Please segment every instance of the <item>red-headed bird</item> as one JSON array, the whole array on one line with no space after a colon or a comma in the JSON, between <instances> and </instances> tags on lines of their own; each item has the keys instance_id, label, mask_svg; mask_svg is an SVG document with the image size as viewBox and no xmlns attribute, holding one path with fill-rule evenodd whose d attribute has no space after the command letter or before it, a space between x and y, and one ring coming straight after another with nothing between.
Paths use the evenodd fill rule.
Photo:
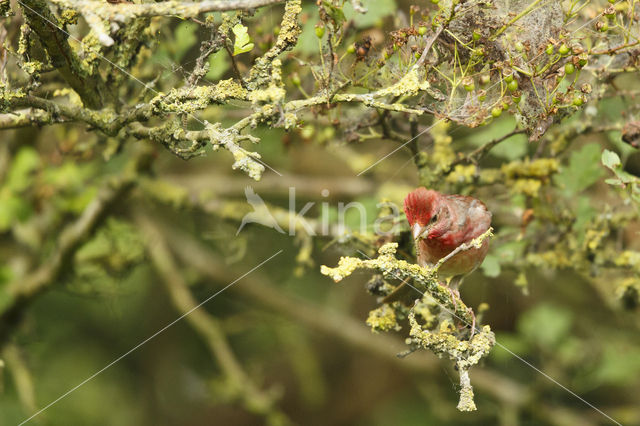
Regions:
<instances>
[{"instance_id":1,"label":"red-headed bird","mask_svg":"<svg viewBox=\"0 0 640 426\"><path fill-rule=\"evenodd\" d=\"M436 191L420 187L408 194L404 201L404 210L411 228L412 235L416 244L417 258L419 266L431 266L463 244L468 243L486 232L490 227L492 215L481 201L468 196L443 194ZM463 277L475 270L483 261L489 249L489 240L485 239L479 248L472 248L457 253L439 267L438 274L441 278L451 278L449 285L455 292Z\"/></svg>"}]
</instances>

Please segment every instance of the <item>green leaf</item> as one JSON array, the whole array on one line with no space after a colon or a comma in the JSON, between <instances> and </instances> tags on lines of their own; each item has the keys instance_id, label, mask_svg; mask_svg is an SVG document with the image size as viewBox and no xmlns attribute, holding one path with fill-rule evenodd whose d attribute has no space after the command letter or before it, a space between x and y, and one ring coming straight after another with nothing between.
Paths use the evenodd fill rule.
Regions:
<instances>
[{"instance_id":1,"label":"green leaf","mask_svg":"<svg viewBox=\"0 0 640 426\"><path fill-rule=\"evenodd\" d=\"M334 22L336 27L337 28L341 27L346 20L345 15L342 9L342 7L338 7L334 6L331 2L324 0L323 5L328 14Z\"/></svg>"},{"instance_id":2,"label":"green leaf","mask_svg":"<svg viewBox=\"0 0 640 426\"><path fill-rule=\"evenodd\" d=\"M569 160L569 164L559 173L554 176L554 182L564 190L565 195L572 196L584 190L598 181L603 176L604 172L600 164L600 145L595 143L591 143L584 146L579 150L573 152Z\"/></svg>"},{"instance_id":3,"label":"green leaf","mask_svg":"<svg viewBox=\"0 0 640 426\"><path fill-rule=\"evenodd\" d=\"M233 55L235 56L242 53L248 52L252 50L254 46L248 33L248 28L241 24L236 24L232 29L235 36L234 48Z\"/></svg>"},{"instance_id":4,"label":"green leaf","mask_svg":"<svg viewBox=\"0 0 640 426\"><path fill-rule=\"evenodd\" d=\"M623 170L621 161L618 155L614 152L605 149L602 154L601 159L603 165L613 171L616 175L618 179L607 179L605 182L612 185L621 185L638 181L637 177Z\"/></svg>"},{"instance_id":5,"label":"green leaf","mask_svg":"<svg viewBox=\"0 0 640 426\"><path fill-rule=\"evenodd\" d=\"M621 166L621 161L619 157L616 153L606 149L602 153L601 160L602 164L614 171Z\"/></svg>"},{"instance_id":6,"label":"green leaf","mask_svg":"<svg viewBox=\"0 0 640 426\"><path fill-rule=\"evenodd\" d=\"M605 180L605 183L616 186L623 186L624 184L620 179L616 178L609 178Z\"/></svg>"}]
</instances>

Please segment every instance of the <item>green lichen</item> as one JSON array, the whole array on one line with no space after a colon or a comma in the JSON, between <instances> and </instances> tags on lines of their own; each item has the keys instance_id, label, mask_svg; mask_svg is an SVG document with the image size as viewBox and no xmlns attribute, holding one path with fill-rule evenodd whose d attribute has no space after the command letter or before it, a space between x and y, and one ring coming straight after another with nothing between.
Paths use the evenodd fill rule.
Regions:
<instances>
[{"instance_id":1,"label":"green lichen","mask_svg":"<svg viewBox=\"0 0 640 426\"><path fill-rule=\"evenodd\" d=\"M383 305L369 312L369 315L366 321L366 324L371 327L372 331L376 333L401 329L397 321L395 310L387 304L383 304Z\"/></svg>"},{"instance_id":2,"label":"green lichen","mask_svg":"<svg viewBox=\"0 0 640 426\"><path fill-rule=\"evenodd\" d=\"M395 84L375 92L375 97L379 97L392 96L396 97L401 96L413 96L422 91L427 91L430 87L429 83L425 80L421 80L416 69L413 69L408 72L399 80Z\"/></svg>"},{"instance_id":3,"label":"green lichen","mask_svg":"<svg viewBox=\"0 0 640 426\"><path fill-rule=\"evenodd\" d=\"M557 158L541 158L534 160L514 161L503 165L501 169L507 179L527 178L548 179L553 174L558 171L559 166Z\"/></svg>"},{"instance_id":4,"label":"green lichen","mask_svg":"<svg viewBox=\"0 0 640 426\"><path fill-rule=\"evenodd\" d=\"M420 347L430 350L440 357L447 357L455 362L460 374L461 391L458 409L462 411L471 411L476 409L469 377L469 369L487 355L495 343L495 336L488 325L475 333L466 331L473 321L470 311L459 298L454 300L451 292L437 282L437 270L446 261L446 257L431 268L425 268L395 258L398 243L388 243L379 248L377 259L361 259L350 257L342 257L337 267L333 268L321 265L321 273L330 277L337 283L358 269L370 269L381 273L383 279L392 279L399 280L412 279L412 286L423 295L415 301L408 313L410 329L408 343L412 349ZM407 308L398 303L384 304L370 312L367 322L374 332L396 330L400 328L398 321L399 315L405 317ZM492 235L492 229L467 244L460 245L452 254L482 245L485 239ZM455 325L454 319L462 321L464 326L461 332Z\"/></svg>"},{"instance_id":5,"label":"green lichen","mask_svg":"<svg viewBox=\"0 0 640 426\"><path fill-rule=\"evenodd\" d=\"M556 250L554 251L548 251L537 253L531 253L527 255L526 259L531 265L546 268L557 269L571 267L572 263L566 253L562 250Z\"/></svg>"},{"instance_id":6,"label":"green lichen","mask_svg":"<svg viewBox=\"0 0 640 426\"><path fill-rule=\"evenodd\" d=\"M222 104L231 99L244 100L247 98L247 91L237 82L232 79L222 80L212 86L200 86L176 89L173 89L167 94L160 93L149 102L154 112L159 113L179 113L186 114L205 109L212 104Z\"/></svg>"},{"instance_id":7,"label":"green lichen","mask_svg":"<svg viewBox=\"0 0 640 426\"><path fill-rule=\"evenodd\" d=\"M513 193L526 195L532 197L538 197L542 185L549 183L551 176L558 171L559 167L558 161L554 158L542 158L534 160L527 159L523 161L515 161L502 165L501 170L506 183L511 189Z\"/></svg>"},{"instance_id":8,"label":"green lichen","mask_svg":"<svg viewBox=\"0 0 640 426\"><path fill-rule=\"evenodd\" d=\"M286 94L282 80L282 75L281 68L282 64L279 59L275 59L272 63L271 78L268 86L263 89L257 89L248 93L248 98L253 104L262 103L280 104L283 101Z\"/></svg>"},{"instance_id":9,"label":"green lichen","mask_svg":"<svg viewBox=\"0 0 640 426\"><path fill-rule=\"evenodd\" d=\"M411 310L408 316L410 327L410 336L413 343L431 351L440 357L446 357L455 362L457 368L460 375L460 396L457 408L461 411L472 411L476 409L473 397L473 390L470 382L469 373L470 368L478 363L481 359L487 355L495 344L495 336L487 324L469 340L461 340L457 337L454 325L449 320L442 320L437 330L431 330L418 322L415 311Z\"/></svg>"},{"instance_id":10,"label":"green lichen","mask_svg":"<svg viewBox=\"0 0 640 426\"><path fill-rule=\"evenodd\" d=\"M629 277L622 280L616 289L615 293L617 298L622 304L626 309L632 310L637 309L640 304L640 280L636 277Z\"/></svg>"},{"instance_id":11,"label":"green lichen","mask_svg":"<svg viewBox=\"0 0 640 426\"><path fill-rule=\"evenodd\" d=\"M12 15L10 0L0 0L0 16L4 17L8 17Z\"/></svg>"},{"instance_id":12,"label":"green lichen","mask_svg":"<svg viewBox=\"0 0 640 426\"><path fill-rule=\"evenodd\" d=\"M29 61L25 62L22 62L20 65L21 69L30 75L35 75L39 73L43 68L44 63L37 61Z\"/></svg>"},{"instance_id":13,"label":"green lichen","mask_svg":"<svg viewBox=\"0 0 640 426\"><path fill-rule=\"evenodd\" d=\"M448 135L447 131L450 126L450 124L443 121L439 121L432 127L431 132L434 142L434 146L431 161L435 166L442 170L446 170L455 158L455 153L451 147L452 137Z\"/></svg>"},{"instance_id":14,"label":"green lichen","mask_svg":"<svg viewBox=\"0 0 640 426\"><path fill-rule=\"evenodd\" d=\"M15 90L10 90L5 83L0 82L0 112L7 112L11 110L12 106L12 101L15 99L22 98L26 97L26 94L22 88L19 88Z\"/></svg>"},{"instance_id":15,"label":"green lichen","mask_svg":"<svg viewBox=\"0 0 640 426\"><path fill-rule=\"evenodd\" d=\"M374 259L362 259L351 257L341 257L337 267L331 268L324 265L321 266L321 273L332 278L337 283L358 269L374 270L382 274L383 278L393 280L411 280L413 287L422 294L427 293L438 303L453 313L466 324L471 324L473 320L470 310L459 297L454 299L452 293L444 286L440 284L437 275L438 268L444 263L445 257L431 268L423 268L416 264L411 264L404 260L398 260L395 256L398 245L397 243L386 243L378 250L379 256ZM492 229L490 229L479 237L466 244L460 245L450 256L462 251L481 246L484 240L492 235Z\"/></svg>"},{"instance_id":16,"label":"green lichen","mask_svg":"<svg viewBox=\"0 0 640 426\"><path fill-rule=\"evenodd\" d=\"M285 7L285 11L280 26L280 31L274 45L262 56L256 60L254 65L251 69L247 83L247 87L252 91L260 88L270 83L272 75L271 68L275 59L282 53L291 48L296 44L301 31L298 21L298 17L302 10L301 4L301 0L291 0L286 2Z\"/></svg>"},{"instance_id":17,"label":"green lichen","mask_svg":"<svg viewBox=\"0 0 640 426\"><path fill-rule=\"evenodd\" d=\"M247 151L238 144L239 140L247 139L257 143L257 138L246 135L240 135L236 129L225 129L218 123L211 124L205 121L205 128L210 138L210 140L215 150L222 146L232 153L234 160L233 169L240 169L247 173L252 178L257 181L260 180L265 169L264 165L260 161L260 156L258 153Z\"/></svg>"},{"instance_id":18,"label":"green lichen","mask_svg":"<svg viewBox=\"0 0 640 426\"><path fill-rule=\"evenodd\" d=\"M452 172L447 176L446 181L452 183L471 183L473 180L477 172L477 169L475 165L468 165L466 166L460 164L455 166Z\"/></svg>"},{"instance_id":19,"label":"green lichen","mask_svg":"<svg viewBox=\"0 0 640 426\"><path fill-rule=\"evenodd\" d=\"M79 15L77 11L73 9L69 8L64 8L60 14L60 23L64 25L76 25L78 21L78 17Z\"/></svg>"},{"instance_id":20,"label":"green lichen","mask_svg":"<svg viewBox=\"0 0 640 426\"><path fill-rule=\"evenodd\" d=\"M80 55L82 59L81 66L90 74L94 74L99 68L101 64L103 56L102 51L102 45L95 33L91 32L81 40L81 51Z\"/></svg>"},{"instance_id":21,"label":"green lichen","mask_svg":"<svg viewBox=\"0 0 640 426\"><path fill-rule=\"evenodd\" d=\"M532 197L539 197L539 191L542 185L542 181L535 179L524 178L522 179L516 179L509 182L509 184L514 194L523 194Z\"/></svg>"}]
</instances>

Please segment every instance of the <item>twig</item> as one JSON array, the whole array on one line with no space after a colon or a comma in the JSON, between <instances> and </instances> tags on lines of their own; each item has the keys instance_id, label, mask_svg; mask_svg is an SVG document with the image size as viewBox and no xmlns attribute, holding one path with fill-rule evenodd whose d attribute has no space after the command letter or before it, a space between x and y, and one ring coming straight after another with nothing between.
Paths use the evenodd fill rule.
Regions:
<instances>
[{"instance_id":1,"label":"twig","mask_svg":"<svg viewBox=\"0 0 640 426\"><path fill-rule=\"evenodd\" d=\"M441 25L427 42L427 44L424 49L420 58L416 63L414 66L414 69L417 69L421 67L426 59L427 55L436 39L437 39L444 29L444 25Z\"/></svg>"},{"instance_id":2,"label":"twig","mask_svg":"<svg viewBox=\"0 0 640 426\"><path fill-rule=\"evenodd\" d=\"M514 130L498 138L486 143L480 147L463 157L457 159L452 162L449 166L449 170L452 170L454 166L463 163L475 163L483 156L494 147L504 141L515 135L527 133L525 129L514 129Z\"/></svg>"}]
</instances>

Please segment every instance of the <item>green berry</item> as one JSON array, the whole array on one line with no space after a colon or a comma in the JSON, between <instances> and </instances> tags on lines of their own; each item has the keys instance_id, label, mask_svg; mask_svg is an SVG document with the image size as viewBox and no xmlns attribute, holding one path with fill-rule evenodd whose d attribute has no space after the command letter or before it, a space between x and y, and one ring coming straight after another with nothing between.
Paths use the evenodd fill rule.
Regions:
<instances>
[{"instance_id":1,"label":"green berry","mask_svg":"<svg viewBox=\"0 0 640 426\"><path fill-rule=\"evenodd\" d=\"M492 117L496 118L500 116L502 113L502 108L498 106L497 106L493 108L492 107L491 113Z\"/></svg>"},{"instance_id":2,"label":"green berry","mask_svg":"<svg viewBox=\"0 0 640 426\"><path fill-rule=\"evenodd\" d=\"M431 0L431 3L436 4L440 3L439 2L439 0Z\"/></svg>"},{"instance_id":3,"label":"green berry","mask_svg":"<svg viewBox=\"0 0 640 426\"><path fill-rule=\"evenodd\" d=\"M614 4L617 0L609 0L607 1L611 4Z\"/></svg>"},{"instance_id":4,"label":"green berry","mask_svg":"<svg viewBox=\"0 0 640 426\"><path fill-rule=\"evenodd\" d=\"M301 85L301 80L298 74L296 73L294 73L291 78L293 84L297 87Z\"/></svg>"},{"instance_id":5,"label":"green berry","mask_svg":"<svg viewBox=\"0 0 640 426\"><path fill-rule=\"evenodd\" d=\"M511 92L515 92L518 88L518 82L515 80L511 80L513 81L509 82L507 86L509 91Z\"/></svg>"},{"instance_id":6,"label":"green berry","mask_svg":"<svg viewBox=\"0 0 640 426\"><path fill-rule=\"evenodd\" d=\"M515 49L519 52L523 52L524 50L524 46L522 42L516 42L515 47Z\"/></svg>"},{"instance_id":7,"label":"green berry","mask_svg":"<svg viewBox=\"0 0 640 426\"><path fill-rule=\"evenodd\" d=\"M569 53L569 48L564 44L562 44L558 51L563 57Z\"/></svg>"},{"instance_id":8,"label":"green berry","mask_svg":"<svg viewBox=\"0 0 640 426\"><path fill-rule=\"evenodd\" d=\"M564 68L565 72L565 74L569 75L575 72L575 66L571 63L567 63Z\"/></svg>"},{"instance_id":9,"label":"green berry","mask_svg":"<svg viewBox=\"0 0 640 426\"><path fill-rule=\"evenodd\" d=\"M466 77L468 78L464 78L462 82L464 89L468 92L472 92L475 88L474 82L472 78Z\"/></svg>"},{"instance_id":10,"label":"green berry","mask_svg":"<svg viewBox=\"0 0 640 426\"><path fill-rule=\"evenodd\" d=\"M481 35L481 34L476 31L474 31L472 35L473 40L477 41L478 40L480 39Z\"/></svg>"},{"instance_id":11,"label":"green berry","mask_svg":"<svg viewBox=\"0 0 640 426\"><path fill-rule=\"evenodd\" d=\"M423 26L420 26L418 29L418 31L419 35L423 36L424 35L427 33L427 27Z\"/></svg>"},{"instance_id":12,"label":"green berry","mask_svg":"<svg viewBox=\"0 0 640 426\"><path fill-rule=\"evenodd\" d=\"M325 29L324 26L316 26L315 29L315 33L318 38L322 38L323 37L325 33Z\"/></svg>"},{"instance_id":13,"label":"green berry","mask_svg":"<svg viewBox=\"0 0 640 426\"><path fill-rule=\"evenodd\" d=\"M583 105L584 101L581 96L576 96L573 100L572 104L575 106L579 106Z\"/></svg>"},{"instance_id":14,"label":"green berry","mask_svg":"<svg viewBox=\"0 0 640 426\"><path fill-rule=\"evenodd\" d=\"M511 74L505 74L504 76L504 80L508 83L510 83L515 80L514 79L513 74L509 73Z\"/></svg>"},{"instance_id":15,"label":"green berry","mask_svg":"<svg viewBox=\"0 0 640 426\"><path fill-rule=\"evenodd\" d=\"M552 55L554 51L554 46L552 44L548 44L545 51L548 55Z\"/></svg>"},{"instance_id":16,"label":"green berry","mask_svg":"<svg viewBox=\"0 0 640 426\"><path fill-rule=\"evenodd\" d=\"M612 19L615 17L615 13L616 13L615 7L611 5L604 9L603 13L607 18Z\"/></svg>"},{"instance_id":17,"label":"green berry","mask_svg":"<svg viewBox=\"0 0 640 426\"><path fill-rule=\"evenodd\" d=\"M583 54L578 55L578 62L579 66L583 67L587 64L588 60L588 55L585 53L581 53Z\"/></svg>"},{"instance_id":18,"label":"green berry","mask_svg":"<svg viewBox=\"0 0 640 426\"><path fill-rule=\"evenodd\" d=\"M485 90L481 90L479 91L478 92L478 100L482 102L486 100L486 92Z\"/></svg>"},{"instance_id":19,"label":"green berry","mask_svg":"<svg viewBox=\"0 0 640 426\"><path fill-rule=\"evenodd\" d=\"M512 95L512 99L515 104L519 104L521 100L521 92L517 91L514 91Z\"/></svg>"},{"instance_id":20,"label":"green berry","mask_svg":"<svg viewBox=\"0 0 640 426\"><path fill-rule=\"evenodd\" d=\"M352 44L347 47L347 52L351 54L355 53L356 48L354 44Z\"/></svg>"},{"instance_id":21,"label":"green berry","mask_svg":"<svg viewBox=\"0 0 640 426\"><path fill-rule=\"evenodd\" d=\"M418 59L421 57L421 52L415 52L414 55L415 58Z\"/></svg>"}]
</instances>

